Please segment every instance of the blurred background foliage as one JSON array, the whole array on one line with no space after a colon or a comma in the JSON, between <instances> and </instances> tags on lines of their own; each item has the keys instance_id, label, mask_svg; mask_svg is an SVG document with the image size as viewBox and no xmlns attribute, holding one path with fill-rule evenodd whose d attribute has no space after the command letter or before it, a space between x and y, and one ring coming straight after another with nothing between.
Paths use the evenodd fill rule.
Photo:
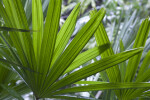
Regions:
<instances>
[{"instance_id":1,"label":"blurred background foliage","mask_svg":"<svg viewBox=\"0 0 150 100\"><path fill-rule=\"evenodd\" d=\"M122 39L124 44L125 44L125 48L128 48L131 44L135 38L137 31L137 29L141 23L141 20L145 18L150 14L149 9L150 11L150 0L65 0L63 1L62 10L62 15L60 23L62 25L65 20L74 6L75 6L77 2L81 2L81 12L79 18L77 22L76 28L73 35L75 35L80 29L89 19L89 11L95 9L100 9L101 7L105 7L107 12L103 22L105 26L107 32L109 36L109 38L113 45L115 45L115 48L114 46L115 52L117 47L116 47L118 39ZM92 38L90 42L87 46L87 48L91 48L95 46L96 44L95 40L93 39ZM128 36L132 34L132 37ZM126 40L123 39L128 39L128 41ZM129 34L126 34L127 33ZM126 38L127 37L129 38Z\"/></svg>"},{"instance_id":2,"label":"blurred background foliage","mask_svg":"<svg viewBox=\"0 0 150 100\"><path fill-rule=\"evenodd\" d=\"M80 14L77 21L76 27L72 36L71 40L81 28L90 19L89 15L91 10L95 9L99 10L100 8L105 7L106 11L106 15L103 21L106 30L115 52L116 53L120 52L119 42L120 40L122 41L124 46L124 50L126 50L132 48L137 32L142 20L146 18L150 15L150 0L63 0L61 17L60 22L60 27L61 27L72 10L78 2L81 2L81 9ZM4 67L0 67L0 78L4 80L0 80L0 85L4 88L0 88L0 93L2 96L8 100L13 98L11 97L20 98L21 98L16 92L20 93L21 96L22 94L24 98L32 100L34 98L29 94L33 94L30 91L16 74L11 70ZM115 96L113 91L109 90L108 91L88 92L77 93L75 94L81 96L99 98L103 100L114 100ZM24 7L30 28L32 28L32 19L31 0L22 0L22 5L23 3ZM85 79L83 80L90 81L104 81L99 73L96 73L98 74L92 76ZM97 45L94 36L93 37L85 47L83 51L92 48ZM45 18L47 11L49 0L42 0L44 18ZM145 49L143 53L143 58L150 48L150 45L147 45L150 43L150 39L149 37L146 43ZM80 68L90 63L92 63L96 60L100 59L100 57L95 58L97 59L92 60L85 64L79 67ZM0 26L4 26L4 22L0 15ZM9 93L4 87L8 87L9 85L11 92ZM13 79L9 77L15 77L16 80L11 80ZM108 79L104 80L108 82ZM141 63L142 61L144 59L141 59ZM10 94L12 95L10 98Z\"/></svg>"}]
</instances>

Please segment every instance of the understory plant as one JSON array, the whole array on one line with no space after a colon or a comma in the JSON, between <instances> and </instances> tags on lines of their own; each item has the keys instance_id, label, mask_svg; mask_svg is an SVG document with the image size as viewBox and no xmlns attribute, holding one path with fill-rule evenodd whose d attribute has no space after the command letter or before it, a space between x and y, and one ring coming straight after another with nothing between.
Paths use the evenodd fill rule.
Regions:
<instances>
[{"instance_id":1,"label":"understory plant","mask_svg":"<svg viewBox=\"0 0 150 100\"><path fill-rule=\"evenodd\" d=\"M113 55L113 52L110 46L109 40L103 40L106 36L106 34L102 34L104 28L101 22L105 14L105 10L106 9L102 8L92 16L90 20L77 34L72 41L68 45L68 42L74 30L79 11L80 11L80 3L78 3L69 16L64 24L60 30L59 27L59 23L61 11L61 6L62 0L50 0L47 13L46 19L44 20L41 0L32 0L32 31L24 31L29 29L28 22L21 0L3 0L3 3L0 3L0 14L3 18L5 27L1 27L3 29L0 34L1 45L4 46L0 48L0 62L5 65L0 68L6 67L10 68L19 75L29 89L31 89L36 100L43 98L55 98L77 100L85 100L87 99L92 100L92 98L87 98L81 97L74 95L68 95L71 93L86 91L95 91L102 90L115 89L115 92L119 99L121 99L120 94L120 89L125 89L132 88L132 91L138 88L150 88L150 83L144 83L140 81L136 82L129 81L121 82L121 78L119 69L120 68L116 65L134 56L134 59L136 59L140 56L143 49L144 44L146 40L140 45L136 46L131 50L120 53ZM104 83L98 82L95 84L84 86L78 86L74 85L81 81L80 80L104 70L106 70L110 80L110 82L106 82ZM84 47L96 31L96 40L99 41L97 46L92 49L88 50L84 52L81 52ZM98 56L102 54L102 59L84 67L76 71L74 71L77 67ZM147 18L143 23L141 27L141 32L147 36L149 29L149 21ZM100 28L101 34L97 33ZM3 85L0 86L4 89ZM0 83L1 85L6 83ZM1 92L0 95L4 95ZM9 29L14 29L13 31ZM132 76L136 73L134 72Z\"/></svg>"},{"instance_id":2,"label":"understory plant","mask_svg":"<svg viewBox=\"0 0 150 100\"><path fill-rule=\"evenodd\" d=\"M147 16L148 12L148 9L142 9L143 7L147 7L145 6L140 6L138 10L131 6L131 9L129 5L129 7L128 10L126 10L122 9L128 5L122 4L124 6L119 5L119 2L113 3L115 1L109 1L112 2L108 8L108 6L106 7L107 11L107 16L105 19L104 24L106 28L106 31L104 27L104 26L100 28L98 34L104 34L104 37L103 35L99 36L102 42L98 42L101 44L104 42L102 41L112 43L112 49L114 50L104 55L110 56L110 54L115 54L113 53L121 52L125 50L133 48L133 45L135 45L135 38L138 45L143 45L145 48L143 52L143 55L137 60L136 60L138 68L136 67L133 69L136 71L133 82L135 82L136 78L139 73L139 69L140 71L142 69L141 64L147 68L148 70L149 68L148 53L150 48L149 45L150 41L148 40L150 39L148 35L149 31L149 26L148 22L144 21L143 22L142 24L146 24L145 25L141 25L139 30L139 25L141 24L142 20L138 18L140 17ZM115 100L118 98L114 92L114 90L105 90L101 91L95 92L88 91L90 92L84 92L79 94L86 96L87 97L93 97L98 98L102 100L111 100L111 99ZM107 72L102 72L99 74L93 75L83 80L90 81L90 83L91 84L95 84L98 82L91 82L92 81L99 81L103 83L106 82L110 82L110 77L108 78ZM119 98L134 99L136 100L141 99L149 99L149 97L148 95L144 95L146 91L150 89L148 87L147 90L144 90L140 92L135 95L137 90L132 93L128 93L128 95L124 94L121 93L122 97ZM120 74L123 78L124 77L126 73L126 69L129 63L125 62L119 65ZM82 81L77 84L82 86L88 84L88 82ZM147 80L145 81L140 81L143 82L148 82L148 76L146 76L150 74L144 74L146 75L141 77L147 77ZM89 48L92 44L93 45L97 42L93 42L88 44ZM143 63L143 59L148 59L146 60ZM134 63L131 63L133 64L129 66L134 66ZM125 79L121 78L121 82ZM115 7L111 5L116 5ZM103 59L103 54L101 56ZM114 9L110 8L113 7L114 7ZM144 27L145 27L145 29L141 28ZM130 15L128 14L132 14L132 16ZM140 58L140 62L138 61ZM118 13L119 11L120 13L120 14ZM95 38L97 38L96 35ZM148 54L147 55L147 56L144 55ZM133 93L134 95L134 96L132 95ZM109 36L109 40L108 38ZM146 45L145 43L146 41Z\"/></svg>"},{"instance_id":3,"label":"understory plant","mask_svg":"<svg viewBox=\"0 0 150 100\"><path fill-rule=\"evenodd\" d=\"M139 60L143 59L142 54L142 52L130 59L129 60L128 62L124 62L107 70L100 73L100 75L102 83L107 82L118 83L129 83L131 82L135 84L138 84L138 82L142 82L145 83L149 82L150 77L149 70L150 70L149 67L150 64L149 59L150 55L148 50L148 52L144 58L144 59L142 62ZM99 96L102 94L98 94L94 97L96 98L107 99L113 99L117 100L117 98L120 100L132 100L137 98L138 97L141 99L145 98L149 98L149 91L148 93L149 88L145 88L141 89L139 88L137 89L126 89L116 90L112 90L107 93L102 97ZM143 20L143 21L139 29L135 40L133 46L133 48L144 47L146 43L146 41L148 37L150 26L150 22L148 17L147 19ZM97 44L97 45L101 45L105 43L110 43L105 29L102 23L101 23L100 27L97 30L94 36L95 36ZM106 53L101 54L101 57L104 58L111 55L114 55L114 52L112 48L109 48ZM120 52L124 51L125 49L124 45L121 39L120 40L120 46L116 48L119 48ZM88 82L83 81L78 84L88 84ZM97 84L97 82L90 82L90 84ZM94 11L90 14L93 15L97 11ZM113 73L113 76L111 76L111 73ZM104 91L103 91L104 93L106 92ZM112 93L113 95L113 96L111 95ZM106 97L109 96L111 97ZM118 69L115 69L116 68ZM111 70L112 69L114 70Z\"/></svg>"}]
</instances>

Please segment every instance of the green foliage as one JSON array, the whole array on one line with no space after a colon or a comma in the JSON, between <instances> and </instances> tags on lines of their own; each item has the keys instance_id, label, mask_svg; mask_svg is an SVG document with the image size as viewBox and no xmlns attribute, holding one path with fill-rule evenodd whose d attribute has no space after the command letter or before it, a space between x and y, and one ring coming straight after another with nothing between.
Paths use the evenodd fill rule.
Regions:
<instances>
[{"instance_id":1,"label":"green foliage","mask_svg":"<svg viewBox=\"0 0 150 100\"><path fill-rule=\"evenodd\" d=\"M119 99L132 99L127 97L135 98L138 96L142 96L145 92L150 87L149 83L141 83L143 82L147 82L149 79L148 71L146 65L148 66L147 58L145 58L143 66L141 72L145 71L144 75L145 79L141 79L141 74L135 82L134 78L146 40L148 36L150 24L148 19L144 20L139 30L135 44L132 50L130 50L116 54L114 52L110 45L110 41L109 40L105 29L102 23L103 18L106 12L104 8L101 8L98 12L94 11L91 18L82 28L77 34L72 41L68 44L70 38L75 28L76 21L80 10L80 2L76 5L62 27L58 33L61 13L61 8L62 0L50 0L46 17L42 8L42 0L32 0L32 30L30 30L30 23L31 17L27 16L26 18L27 13L26 8L24 11L24 6L27 7L24 3L22 4L21 0L3 0L3 3L0 2L0 14L5 22L5 26L0 28L2 30L0 34L0 38L2 47L0 49L0 60L3 64L0 66L1 70L7 73L1 73L0 82L1 82L0 95L4 95L6 91L14 97L20 99L22 99L21 95L28 92L26 91L19 94L17 93L28 86L31 90L36 99L47 98L76 99L82 100L89 99L91 100L93 98L87 98L70 95L63 95L72 92L92 91L105 90L114 90ZM77 84L79 80L82 84L81 80L96 73L107 70L103 77L109 77L109 83L105 83L85 82L87 84L92 84L87 86L71 87L71 85ZM94 33L97 43L97 47L87 51L81 52L90 39ZM23 80L26 84L20 84L12 86L12 87L8 85L11 80L17 76L13 71L17 72L18 74ZM101 54L102 59L86 66L76 71L73 70L76 68ZM120 69L123 70L117 64L121 63L130 58L126 71L125 78L121 76ZM14 77L9 77L9 73L13 73ZM3 76L7 76L6 79L9 78L8 82L5 82L5 77ZM7 98L7 93L6 95L1 99ZM120 83L122 79L124 83ZM134 70L134 73L129 72ZM3 92L4 88L7 90ZM27 2L31 5L30 1ZM122 42L122 48L124 47ZM135 67L129 67L133 65Z\"/></svg>"},{"instance_id":2,"label":"green foliage","mask_svg":"<svg viewBox=\"0 0 150 100\"><path fill-rule=\"evenodd\" d=\"M144 74L144 76L140 75L142 76L137 75L142 79L139 81L138 76L137 78L136 73L138 69L139 64L142 54L142 52L130 59L129 60L127 65L126 65L125 61L123 65L121 63L120 67L116 67L121 69L114 69L116 68L112 69L113 67L107 70L106 69L107 76L108 74L109 81L117 84L118 82L122 82L126 83L131 82L146 82L149 81L148 72ZM149 32L150 28L150 22L148 18L142 22L142 23L137 34L136 39L134 43L133 48L142 47L144 47L147 39L148 37ZM144 89L134 89L136 90L131 89L127 89L119 91L120 90L115 91L115 93L119 99L124 99L122 100L131 99L135 99L136 97L140 97L145 91L149 89L150 88L146 88ZM97 44L104 43L110 43L108 39L108 37L105 30L103 26L103 24L102 23L95 34L95 37L97 41ZM144 67L140 67L140 73L141 75L141 70L146 70L149 65L149 61L145 60L144 59L144 64L147 63ZM112 49L110 47L111 53L109 50L107 54L104 55L105 56L109 56L110 54L114 54ZM123 50L124 48L122 41L120 43L120 50ZM98 38L101 38L101 41L98 41ZM145 59L147 59L148 55L147 55ZM90 14L93 15L94 12ZM126 70L123 70L124 68ZM103 57L103 53L102 56ZM115 75L116 73L116 77ZM122 68L123 66L123 69ZM124 73L121 73L122 72Z\"/></svg>"}]
</instances>

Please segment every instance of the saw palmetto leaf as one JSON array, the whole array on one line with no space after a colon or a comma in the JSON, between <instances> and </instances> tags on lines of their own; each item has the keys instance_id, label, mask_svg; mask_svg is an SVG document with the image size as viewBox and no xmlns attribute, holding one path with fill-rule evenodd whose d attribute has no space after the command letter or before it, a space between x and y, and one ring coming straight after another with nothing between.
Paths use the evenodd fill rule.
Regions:
<instances>
[{"instance_id":1,"label":"saw palmetto leaf","mask_svg":"<svg viewBox=\"0 0 150 100\"><path fill-rule=\"evenodd\" d=\"M54 98L75 99L75 97L61 95L61 93L58 95L51 95L54 93L65 87L75 83L89 76L105 70L107 69L107 72L111 81L115 82L120 80L120 76L118 69L120 69L116 65L126 60L135 55L139 54L144 48L139 48L124 52L114 55L112 48L110 48L110 43L106 33L104 27L101 22L106 12L104 8L102 8L91 17L91 18L77 34L70 44L67 44L74 30L76 22L80 9L80 3L76 5L76 6L67 19L63 27L59 30L59 23L61 12L61 6L62 0L50 0L47 13L46 19L44 18L42 8L42 0L32 0L32 30L37 30L40 32L31 31L29 32L24 30L29 30L28 19L26 16L23 6L21 0L3 0L3 4L0 2L0 14L3 18L5 22L5 27L11 27L16 30L7 32L8 36L4 34L0 34L1 39L2 43L7 48L1 48L0 53L2 57L1 62L8 64L10 68L14 69L24 81L33 93L36 99L44 98L48 97L50 98ZM97 40L102 39L102 43L98 42L99 46L85 52L81 53L82 50L93 35L97 30L99 28L102 34L99 34ZM102 59L94 63L82 68L77 71L70 73L73 69L83 64L99 55L104 52ZM67 71L69 74L65 76L64 75ZM85 100L87 98L80 98L81 100ZM130 88L129 85L124 88Z\"/></svg>"},{"instance_id":2,"label":"saw palmetto leaf","mask_svg":"<svg viewBox=\"0 0 150 100\"><path fill-rule=\"evenodd\" d=\"M46 86L49 85L49 86L53 84L67 68L74 60L80 52L91 37L94 33L95 32L97 27L99 24L99 23L102 19L104 17L105 11L106 10L102 9L82 28L70 44L66 49L60 56L56 61L50 70L48 78L48 82L47 80Z\"/></svg>"},{"instance_id":3,"label":"saw palmetto leaf","mask_svg":"<svg viewBox=\"0 0 150 100\"><path fill-rule=\"evenodd\" d=\"M126 62L124 62L120 64L120 68L121 78L122 83L123 81L125 76L126 70ZM123 42L122 41L121 39L120 42L120 52L121 52L125 51Z\"/></svg>"},{"instance_id":4,"label":"saw palmetto leaf","mask_svg":"<svg viewBox=\"0 0 150 100\"><path fill-rule=\"evenodd\" d=\"M96 100L98 99L92 98L83 97L79 96L75 96L65 95L56 95L49 98L53 98L63 99L72 100Z\"/></svg>"},{"instance_id":5,"label":"saw palmetto leaf","mask_svg":"<svg viewBox=\"0 0 150 100\"><path fill-rule=\"evenodd\" d=\"M20 99L24 97L21 95L24 95L30 93L31 91L28 87L24 82L22 82L18 84L14 83L14 86L12 86L12 82L11 81L11 86L7 86L3 85L5 86L3 87L7 89L3 91L0 93L0 99L5 100L9 99L13 99L14 97L14 96L18 98L20 100L22 100ZM8 90L11 89L11 91ZM15 93L12 93L13 92Z\"/></svg>"},{"instance_id":6,"label":"saw palmetto leaf","mask_svg":"<svg viewBox=\"0 0 150 100\"><path fill-rule=\"evenodd\" d=\"M96 32L95 35L96 40L97 44L97 45L101 45L106 43L110 43L108 36L105 29L103 25L103 24L102 22L99 26L99 27ZM118 66L114 66L116 67L113 67L107 70L106 71L111 82L112 81L113 83L113 81L117 81L118 80L119 82L120 78L120 72ZM114 55L113 49L111 48L109 48L106 52L101 55L102 58L107 57L111 55ZM95 10L91 12L91 16L92 16L98 11Z\"/></svg>"},{"instance_id":7,"label":"saw palmetto leaf","mask_svg":"<svg viewBox=\"0 0 150 100\"><path fill-rule=\"evenodd\" d=\"M74 84L89 84L87 85L99 84L107 83L109 82L104 82L100 81L102 82L98 81L79 81Z\"/></svg>"},{"instance_id":8,"label":"saw palmetto leaf","mask_svg":"<svg viewBox=\"0 0 150 100\"><path fill-rule=\"evenodd\" d=\"M137 69L139 65L140 60L142 55L142 52L140 53L134 57L129 60L126 70L125 79L124 77L124 82L134 82L132 81L141 82L147 82L149 78L149 75L148 74L149 70L140 76L140 79L138 75L137 79L133 79L137 76L135 76ZM138 32L135 42L133 46L133 48L139 47L140 46L144 47L149 33L150 27L150 22L148 18L144 20L141 25ZM145 88L140 90L134 89L127 89L122 92L122 98L124 98L129 99L126 97L131 97L129 96L133 97L132 99L137 97L138 95L139 97L142 93L143 92L147 90L148 88L147 89ZM142 68L146 68L146 66L143 67L143 65L140 71L145 70L147 70ZM139 94L137 95L135 96L135 94Z\"/></svg>"},{"instance_id":9,"label":"saw palmetto leaf","mask_svg":"<svg viewBox=\"0 0 150 100\"><path fill-rule=\"evenodd\" d=\"M20 95L21 94L17 94L19 93L17 92L12 88L2 84L0 86L4 89L11 95L20 100L24 100L23 99Z\"/></svg>"},{"instance_id":10,"label":"saw palmetto leaf","mask_svg":"<svg viewBox=\"0 0 150 100\"><path fill-rule=\"evenodd\" d=\"M39 63L38 66L37 70L42 73L44 73L44 75L38 78L37 82L41 84L39 86L40 88L38 89L42 88L42 85L45 81L47 77L47 75L49 72L52 59L54 52L55 46L57 35L59 24L60 16L61 8L61 4L62 0L51 0L49 4L48 11L47 10L47 14L44 30L43 38L42 40L40 53L38 63ZM44 77L44 81L42 80ZM41 67L42 66L44 67Z\"/></svg>"},{"instance_id":11,"label":"saw palmetto leaf","mask_svg":"<svg viewBox=\"0 0 150 100\"><path fill-rule=\"evenodd\" d=\"M20 29L14 28L4 27L0 27L0 31L12 31L25 32L37 32L39 31L30 30Z\"/></svg>"},{"instance_id":12,"label":"saw palmetto leaf","mask_svg":"<svg viewBox=\"0 0 150 100\"><path fill-rule=\"evenodd\" d=\"M110 47L110 44L104 44L104 45L97 47L94 48L86 51L87 52L84 52L78 55L77 57L67 69L64 73L64 74L69 72L75 69L81 65L94 58L98 56Z\"/></svg>"},{"instance_id":13,"label":"saw palmetto leaf","mask_svg":"<svg viewBox=\"0 0 150 100\"><path fill-rule=\"evenodd\" d=\"M138 32L135 42L133 48L142 47L144 47L149 33L150 27L150 22L148 18L144 20L141 25ZM127 66L127 71L125 72L127 72L125 76L125 80L126 82L130 82L133 81L133 80L135 76L136 71L139 64L142 53L140 54L139 54L133 58L130 59ZM133 67L130 67L131 66Z\"/></svg>"},{"instance_id":14,"label":"saw palmetto leaf","mask_svg":"<svg viewBox=\"0 0 150 100\"><path fill-rule=\"evenodd\" d=\"M94 35L97 43L97 45L101 45L106 43L110 43L107 33L102 22L101 23L98 28ZM106 74L102 74L106 72L101 73L102 75L102 77L107 78L108 75L108 77L110 82L120 82L121 78L120 71L118 65L115 66L106 70L107 75L106 77ZM108 57L108 56L113 55L114 55L114 51L113 51L112 47L110 48L100 56L103 58ZM91 16L92 16L98 11L95 10L91 12ZM118 91L116 91L116 95L119 95L120 92Z\"/></svg>"},{"instance_id":15,"label":"saw palmetto leaf","mask_svg":"<svg viewBox=\"0 0 150 100\"><path fill-rule=\"evenodd\" d=\"M40 30L40 32L33 32L33 43L34 49L36 60L39 58L40 51L41 47L41 45L43 34L43 14L41 0L32 0L32 11L33 9L32 14L32 29L35 30Z\"/></svg>"},{"instance_id":16,"label":"saw palmetto leaf","mask_svg":"<svg viewBox=\"0 0 150 100\"><path fill-rule=\"evenodd\" d=\"M150 60L150 50L145 57L141 66L140 67L137 77L137 79L138 81L140 77L148 70L149 70L148 66L150 65L149 58Z\"/></svg>"},{"instance_id":17,"label":"saw palmetto leaf","mask_svg":"<svg viewBox=\"0 0 150 100\"><path fill-rule=\"evenodd\" d=\"M84 86L74 87L66 89L65 89L58 91L54 92L53 95L61 94L74 92L78 92L91 91L95 90L95 91L99 90L103 90L114 89L112 90L119 89L134 88L149 88L150 87L150 83L100 83L102 84L97 84Z\"/></svg>"},{"instance_id":18,"label":"saw palmetto leaf","mask_svg":"<svg viewBox=\"0 0 150 100\"><path fill-rule=\"evenodd\" d=\"M17 64L15 63L2 58L0 58L0 61L4 63L11 64L11 65L19 67L25 70L28 70L30 72L35 72L35 71L27 67L25 67L22 65Z\"/></svg>"},{"instance_id":19,"label":"saw palmetto leaf","mask_svg":"<svg viewBox=\"0 0 150 100\"><path fill-rule=\"evenodd\" d=\"M75 27L77 18L80 10L80 4L79 2L68 17L64 24L60 30L57 37L56 42L54 55L52 63L53 64L59 56L64 50L73 32Z\"/></svg>"},{"instance_id":20,"label":"saw palmetto leaf","mask_svg":"<svg viewBox=\"0 0 150 100\"><path fill-rule=\"evenodd\" d=\"M144 49L140 48L138 49L137 49L125 52L115 55L108 57L105 58L101 60L87 66L71 74L57 82L53 85L50 88L48 92L49 93L54 91L67 85L71 84L80 80L96 73L102 71L111 67L114 65L115 65L127 59L140 52Z\"/></svg>"}]
</instances>

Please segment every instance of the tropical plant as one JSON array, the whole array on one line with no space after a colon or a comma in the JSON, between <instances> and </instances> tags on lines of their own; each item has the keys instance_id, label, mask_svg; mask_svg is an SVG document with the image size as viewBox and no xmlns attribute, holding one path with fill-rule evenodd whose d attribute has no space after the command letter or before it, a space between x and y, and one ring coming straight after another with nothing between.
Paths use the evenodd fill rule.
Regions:
<instances>
[{"instance_id":1,"label":"tropical plant","mask_svg":"<svg viewBox=\"0 0 150 100\"><path fill-rule=\"evenodd\" d=\"M139 64L140 62L140 60L142 53L138 56L133 58L129 60L128 65L125 61L124 63L119 65L119 70L115 71L115 73L113 74L118 73L116 77L117 79L113 79L115 78L115 76L112 77L111 75L110 77L110 72L106 70L106 74L105 72L101 73L100 74L103 82L106 81L106 83L109 79L109 81L114 83L118 82L122 83L127 82L148 82L149 80L149 71L147 70L147 74L146 72L143 76L142 73L143 73L148 69L149 64L150 64L148 60L149 58L149 52L148 52L140 68ZM116 99L116 97L120 99L121 100L127 100L134 99L138 97L145 97L144 95L147 90L149 90L149 88L144 88L146 89L130 89L117 91L115 90L115 95L114 93L112 90L112 93L109 91L106 96L105 94L102 98L105 100L106 99ZM147 20L144 20L139 29L135 42L133 46L133 48L140 47L142 46L143 47L145 46L146 40L147 40L150 27L149 19L145 19ZM98 45L102 45L104 43L110 43L110 42L107 35L103 25L101 23L101 25L95 35L96 40ZM101 57L108 56L112 54L114 54L111 48L106 54L102 54ZM120 51L124 51L125 49L122 40L120 42ZM83 82L85 81L81 82L79 83L81 84L88 84L88 82ZM98 94L94 97L98 98L102 94ZM91 80L90 84L95 84L98 82L92 82ZM113 96L107 97L105 97L111 94L109 93L113 94ZM112 70L111 74L113 72ZM136 72L139 71L138 73ZM140 80L139 78L140 76ZM100 40L102 41L99 41ZM139 65L139 68L138 67ZM121 75L118 75L119 74Z\"/></svg>"},{"instance_id":2,"label":"tropical plant","mask_svg":"<svg viewBox=\"0 0 150 100\"><path fill-rule=\"evenodd\" d=\"M2 100L16 98L20 100L22 100L24 99L20 96L23 95L30 92L30 90L24 82L22 82L22 81L17 74L12 68L11 70L11 65L6 63L0 63L0 67L1 65L0 70L0 99ZM1 40L3 38L2 34L5 34L3 35L7 36L7 32L10 31L27 31L25 32L29 31L28 32L31 30L24 30L11 28L5 27L0 27L1 37L0 36ZM1 52L1 58L5 57L3 56L2 55L8 56L7 57L7 59L11 59L8 54L9 54L9 52L7 48L7 47L2 44L2 41L0 41L1 46L0 50ZM4 25L4 23L2 19L1 20L0 24L1 26Z\"/></svg>"},{"instance_id":3,"label":"tropical plant","mask_svg":"<svg viewBox=\"0 0 150 100\"><path fill-rule=\"evenodd\" d=\"M1 73L0 78L0 99L2 100L16 98L20 100L22 100L24 99L20 96L23 95L30 92L31 91L27 86L19 77L16 72L12 69L11 70L11 65L6 63L0 63L1 67L0 68L0 75ZM4 31L2 33L6 35L8 31L14 31L29 32L32 30L25 30L12 28L4 27L0 27L0 31ZM7 59L11 59L8 54L9 54L8 50L5 48L7 47L2 44L0 49L1 51L1 55L3 55L7 56ZM3 38L2 34L1 37L2 38ZM0 57L3 58L3 56Z\"/></svg>"},{"instance_id":4,"label":"tropical plant","mask_svg":"<svg viewBox=\"0 0 150 100\"><path fill-rule=\"evenodd\" d=\"M73 99L79 99L83 100L87 98L82 98L77 96L67 95L62 95L72 92L90 91L101 90L113 89L132 88L149 88L150 84L148 83L112 83L100 83L92 85L75 87L69 87L78 81L103 70L108 69L109 75L112 82L121 82L116 78L119 78L119 73L115 73L113 70L119 71L118 67L109 68L120 63L126 60L135 55L140 54L143 48L135 48L131 50L107 57L104 58L76 71L72 71L79 66L101 54L105 51L110 47L109 41L103 42L102 41L102 45L98 44L98 46L90 50L80 53L81 51L95 32L96 32L98 27L103 28L101 22L105 14L105 9L101 8L90 20L78 33L68 46L69 37L70 38L75 26L77 17L80 9L80 3L76 5L76 6L62 27L59 32L58 32L62 0L50 0L46 17L44 25L42 6L41 0L32 0L32 30L37 30L35 31L25 32L20 30L29 30L29 26L21 0L3 0L3 4L0 2L0 14L3 18L6 27L1 28L4 30L8 27L10 27L9 29L17 29L17 30L4 33L5 32L1 32L1 45L7 48L1 48L3 52L0 51L1 55L0 61L8 66L6 67L14 69L30 89L32 90L33 94L37 100L41 98L50 98ZM145 23L150 23L147 19ZM101 41L98 37L97 41ZM144 33L148 32L147 30L143 32ZM116 90L116 93L119 93L118 90ZM150 25L144 26L146 27ZM140 45L139 47L144 45Z\"/></svg>"},{"instance_id":5,"label":"tropical plant","mask_svg":"<svg viewBox=\"0 0 150 100\"><path fill-rule=\"evenodd\" d=\"M145 2L139 1L129 1L105 0L104 5L101 6L105 6L107 11L106 17L104 22L106 29L108 36L109 34L109 39L111 42L113 46L112 46L115 53L119 52L120 49L119 44L119 40L122 44L122 41L124 46L121 47L125 48L122 50L125 50L131 48L132 48L138 30L140 23L141 25L141 19L139 18L142 18L148 15L149 7L150 6L147 6L149 1L143 1ZM101 96L103 99L103 100L107 99L109 100L113 98L117 99L116 98L115 94L113 92L115 91L110 91L109 89L109 91L101 92L101 91L96 94L103 93ZM143 55L138 66L140 67L145 56L147 52L150 49L149 44L149 37L145 46L145 51L144 49ZM95 75L95 76L88 77L88 78L84 80L93 80L98 79L99 75ZM106 81L110 80L106 77L104 78L101 77L103 76L101 72L100 79L98 80L102 81ZM86 95L88 98L89 94L92 98L94 94L95 96L95 92L90 92ZM90 42L87 47L91 46L91 45L95 45L95 40L94 43L92 38L92 44ZM125 67L123 71L123 69L120 69L122 73L125 73ZM87 84L89 83L80 82L80 84L85 83L83 84ZM78 25L77 24L77 29L75 30L79 29L78 27L82 27ZM121 39L123 40L120 41L120 38ZM139 96L141 95L137 95L137 97ZM100 95L96 96L99 97ZM147 39L146 37L145 39ZM124 65L125 66L125 62ZM138 74L137 72L136 74ZM120 74L122 75L124 74ZM90 83L92 83L91 81ZM107 92L107 94L105 93ZM136 98L135 96L134 98ZM132 4L134 5L131 5ZM126 9L127 8L129 9ZM130 15L131 14L133 15ZM98 78L95 78L96 77Z\"/></svg>"}]
</instances>

